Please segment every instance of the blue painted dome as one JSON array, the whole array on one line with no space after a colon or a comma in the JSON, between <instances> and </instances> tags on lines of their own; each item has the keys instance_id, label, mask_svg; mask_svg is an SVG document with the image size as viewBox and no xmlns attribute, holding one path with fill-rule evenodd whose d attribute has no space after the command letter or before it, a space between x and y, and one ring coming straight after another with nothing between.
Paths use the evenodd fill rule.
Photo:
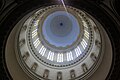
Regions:
<instances>
[{"instance_id":1,"label":"blue painted dome","mask_svg":"<svg viewBox=\"0 0 120 80\"><path fill-rule=\"evenodd\" d=\"M56 46L57 47L65 47L73 44L77 39L80 33L80 26L76 18L71 14L64 11L57 11L47 16L47 17L44 21L42 27L43 27L42 30L43 35L47 42L51 44L52 45Z\"/></svg>"}]
</instances>

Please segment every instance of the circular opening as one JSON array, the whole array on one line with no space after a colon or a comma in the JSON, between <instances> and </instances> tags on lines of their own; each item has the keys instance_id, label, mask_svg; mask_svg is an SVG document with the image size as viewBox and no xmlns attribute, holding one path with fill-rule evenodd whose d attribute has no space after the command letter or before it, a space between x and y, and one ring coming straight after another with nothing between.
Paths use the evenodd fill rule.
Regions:
<instances>
[{"instance_id":1,"label":"circular opening","mask_svg":"<svg viewBox=\"0 0 120 80\"><path fill-rule=\"evenodd\" d=\"M7 61L9 64L7 64L7 65L9 69L12 68L9 73L13 74L12 76L18 80L14 75L17 75L16 74L15 70L17 71L18 66L15 68L17 64L15 66L10 64L11 60L15 63L17 63L14 57L17 57L17 60L20 66L19 69L21 69L22 68L25 73L29 75L32 79L47 79L54 80L61 79L65 80L74 79L88 79L94 72L96 73L102 71L103 68L105 72L97 75L97 76L104 75L104 79L109 71L111 63L111 58L110 58L112 54L110 41L107 35L101 25L96 21L90 15L75 8L68 6L67 9L70 10L66 15L65 11L64 11L60 9L64 7L60 5L55 5L50 8L43 8L36 12L32 12L33 14L34 15L30 14L26 16L21 20L19 22L15 27L15 29L11 32L10 37L8 40L6 48L6 53L10 53L9 52L13 53L14 56L14 51L16 55L16 56L11 57L8 59L7 57ZM67 50L65 51L67 52L62 53L52 50L54 48L53 44L49 45L45 45L43 40L45 40L50 44L49 40L47 38L45 39L40 39L46 36L44 35L50 35L47 33L52 33L52 36L63 37L68 36L75 28L75 31L77 27L78 29L79 33L76 34L81 36L79 40L75 40L75 42L78 42L75 47L73 44L74 48ZM51 14L44 17L40 15L44 14L49 13L49 11L56 9L57 7L57 11L53 11L52 14L57 14L52 17L50 16ZM75 20L76 20L78 25L76 28L76 26L71 26L72 25L76 23L71 22ZM102 67L101 67L100 63L105 52L105 56L103 60ZM64 23L64 18L70 19L66 21L70 22L69 21L72 23ZM77 16L73 16L73 14L69 12L73 11L71 10L76 10L73 12L77 14ZM56 32L56 31L60 26L61 29L62 30ZM104 66L106 62L110 64L106 66ZM44 9L45 12L42 13L40 12ZM59 15L59 11L64 13ZM64 30L61 27L65 27L66 30ZM55 46L59 46L58 44L54 44ZM66 25L64 24L71 25L69 26L64 26ZM100 80L103 80L103 78L100 77ZM7 56L12 54L5 54ZM43 37L40 37L42 33ZM99 65L101 69L99 71ZM70 17L75 17L71 19ZM47 32L44 34L45 30ZM11 44L13 48L11 49ZM51 48L49 50L49 47L53 47ZM19 74L22 75L23 72ZM54 26L54 25L58 25L59 26ZM49 21L50 19L50 23L48 23ZM61 46L65 46L64 44ZM53 22L58 21L55 23ZM58 20L61 19L61 21ZM63 33L60 32L63 31ZM93 78L90 79L93 80ZM61 18L56 18L59 17ZM41 19L44 18L46 19ZM46 24L47 26L44 25ZM55 40L54 38L53 41ZM62 76L65 75L67 76ZM15 47L15 51L14 50Z\"/></svg>"},{"instance_id":2,"label":"circular opening","mask_svg":"<svg viewBox=\"0 0 120 80\"><path fill-rule=\"evenodd\" d=\"M68 6L67 9L68 9L68 13L64 11L64 7L60 5L59 6L55 6L50 8L46 7L44 11L40 10L34 15L29 24L27 21L24 23L31 25L26 29L27 34L22 32L22 30L21 30L19 38L20 45L22 44L23 46L23 40L25 39L27 43L27 44L39 61L46 64L50 66L59 67L64 67L69 66L75 64L77 64L90 54L88 53L91 49L93 45L94 37L94 33L91 23L82 12L81 12L77 9L72 9L72 8ZM61 22L65 22L65 21L67 22L63 24L66 26L62 26L61 28L60 24ZM101 39L99 38L98 42L101 42ZM74 11L75 13L75 14L73 13ZM64 27L66 28L64 29L63 27ZM60 27L60 30L59 28ZM26 35L28 36L25 36Z\"/></svg>"}]
</instances>

